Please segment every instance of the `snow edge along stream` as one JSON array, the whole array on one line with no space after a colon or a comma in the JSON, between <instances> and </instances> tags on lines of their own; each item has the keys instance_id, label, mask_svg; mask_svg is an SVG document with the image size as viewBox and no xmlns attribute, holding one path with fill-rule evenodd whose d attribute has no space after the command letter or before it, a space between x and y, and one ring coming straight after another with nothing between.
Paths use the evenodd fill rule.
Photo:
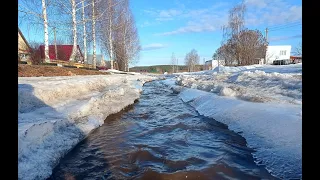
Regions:
<instances>
[{"instance_id":1,"label":"snow edge along stream","mask_svg":"<svg viewBox=\"0 0 320 180\"><path fill-rule=\"evenodd\" d=\"M176 85L174 79L160 81L165 84L175 92L185 102L189 104L196 109L199 114L214 119L227 125L229 129L239 134L245 138L249 147L255 150L253 154L255 161L258 165L265 165L266 169L273 175L282 179L302 179L302 122L301 105L266 103L249 102L237 99L233 97L225 97L216 95L216 94L199 90Z\"/></svg>"},{"instance_id":2,"label":"snow edge along stream","mask_svg":"<svg viewBox=\"0 0 320 180\"><path fill-rule=\"evenodd\" d=\"M155 77L140 75L96 75L94 76L54 77L44 77L22 78L18 78L18 179L45 179L50 177L55 166L59 163L60 159L76 146L80 142L87 137L90 132L103 124L107 116L118 112L135 102L140 96L144 83L158 79Z\"/></svg>"}]
</instances>

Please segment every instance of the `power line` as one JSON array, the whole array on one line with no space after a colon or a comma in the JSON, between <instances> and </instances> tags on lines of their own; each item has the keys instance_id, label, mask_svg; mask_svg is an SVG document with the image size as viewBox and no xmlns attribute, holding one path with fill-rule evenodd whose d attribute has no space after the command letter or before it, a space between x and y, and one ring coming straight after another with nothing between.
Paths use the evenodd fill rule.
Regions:
<instances>
[{"instance_id":1,"label":"power line","mask_svg":"<svg viewBox=\"0 0 320 180\"><path fill-rule=\"evenodd\" d=\"M299 24L292 24L284 26L274 27L276 28L268 28L272 30L285 28L290 27L299 26L303 24L301 23L297 23Z\"/></svg>"},{"instance_id":2,"label":"power line","mask_svg":"<svg viewBox=\"0 0 320 180\"><path fill-rule=\"evenodd\" d=\"M297 21L293 21L284 23L279 25L269 26L270 29L275 28L281 27L289 25L298 24L296 23L300 24L303 22L300 20Z\"/></svg>"},{"instance_id":3,"label":"power line","mask_svg":"<svg viewBox=\"0 0 320 180\"><path fill-rule=\"evenodd\" d=\"M275 31L289 28L302 25L303 24L296 24L294 25L293 25L282 27L272 29L269 31Z\"/></svg>"}]
</instances>

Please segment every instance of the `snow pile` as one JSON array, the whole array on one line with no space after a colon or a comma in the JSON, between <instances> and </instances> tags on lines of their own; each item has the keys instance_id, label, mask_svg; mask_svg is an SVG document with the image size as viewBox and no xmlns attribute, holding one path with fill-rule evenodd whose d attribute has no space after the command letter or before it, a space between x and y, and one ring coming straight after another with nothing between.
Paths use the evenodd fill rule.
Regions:
<instances>
[{"instance_id":1,"label":"snow pile","mask_svg":"<svg viewBox=\"0 0 320 180\"><path fill-rule=\"evenodd\" d=\"M106 70L100 70L98 71L104 72L108 72L112 74L127 74L136 75L141 73L133 72L129 72L121 71L113 69L110 69Z\"/></svg>"},{"instance_id":2,"label":"snow pile","mask_svg":"<svg viewBox=\"0 0 320 180\"><path fill-rule=\"evenodd\" d=\"M248 146L254 149L253 157L258 165L265 165L267 170L273 175L282 179L302 179L302 120L301 85L302 81L301 76L301 64L296 65L280 66L256 66L239 68L229 67L223 67L223 73L217 73L216 70L194 74L186 73L175 79L173 78L161 81L166 84L185 101L195 108L200 114L214 119L228 125L229 129L241 134L246 139Z\"/></svg>"},{"instance_id":3,"label":"snow pile","mask_svg":"<svg viewBox=\"0 0 320 180\"><path fill-rule=\"evenodd\" d=\"M257 164L265 164L267 169L274 175L281 178L302 178L302 129L301 106L297 105L287 105L263 103L254 103L233 99L223 98L211 93L200 94L194 89L182 91L180 95L184 101L189 100L190 104L202 115L212 118L228 125L229 129L241 134L246 140L249 146L257 151L252 154L257 160Z\"/></svg>"},{"instance_id":4,"label":"snow pile","mask_svg":"<svg viewBox=\"0 0 320 180\"><path fill-rule=\"evenodd\" d=\"M193 73L187 73L181 74L177 77L176 82L178 85L215 93L222 96L229 96L252 102L274 102L279 103L302 104L302 64L296 64L294 65L277 66L267 65L258 65L238 67L218 67L213 70Z\"/></svg>"},{"instance_id":5,"label":"snow pile","mask_svg":"<svg viewBox=\"0 0 320 180\"><path fill-rule=\"evenodd\" d=\"M120 111L125 107L134 103L135 100L139 98L142 86L146 81L150 81L157 78L141 75L95 75L93 76L51 77L31 77L18 79L18 175L19 179L45 179L50 176L52 170L62 157L80 141L91 131L104 123L104 119L109 115Z\"/></svg>"}]
</instances>

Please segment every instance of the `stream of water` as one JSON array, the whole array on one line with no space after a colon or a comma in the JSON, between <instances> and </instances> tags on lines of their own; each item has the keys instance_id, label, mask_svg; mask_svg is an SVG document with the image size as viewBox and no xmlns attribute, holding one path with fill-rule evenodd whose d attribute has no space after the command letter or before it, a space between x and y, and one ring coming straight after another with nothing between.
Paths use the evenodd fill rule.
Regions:
<instances>
[{"instance_id":1,"label":"stream of water","mask_svg":"<svg viewBox=\"0 0 320 180\"><path fill-rule=\"evenodd\" d=\"M238 134L229 130L227 126L213 119L207 118L198 114L192 107L185 103L175 94L169 89L158 81L144 84L142 95L138 102L119 113L110 116L106 119L105 124L93 131L86 139L81 142L61 160L58 166L56 166L50 179L164 179L276 179L262 166L255 165L252 155L253 150L246 146L246 140Z\"/></svg>"}]
</instances>

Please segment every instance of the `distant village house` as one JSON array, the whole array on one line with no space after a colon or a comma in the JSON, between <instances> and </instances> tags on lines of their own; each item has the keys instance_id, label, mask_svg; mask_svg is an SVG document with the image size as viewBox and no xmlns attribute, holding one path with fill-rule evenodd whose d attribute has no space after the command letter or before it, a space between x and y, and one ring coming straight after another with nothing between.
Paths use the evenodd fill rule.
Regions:
<instances>
[{"instance_id":1,"label":"distant village house","mask_svg":"<svg viewBox=\"0 0 320 180\"><path fill-rule=\"evenodd\" d=\"M205 65L204 70L212 70L219 66L220 65L225 65L225 61L223 60L207 60L209 61L205 61Z\"/></svg>"},{"instance_id":2,"label":"distant village house","mask_svg":"<svg viewBox=\"0 0 320 180\"><path fill-rule=\"evenodd\" d=\"M22 61L26 61L30 60L30 56L31 52L30 54L31 49L27 41L22 33L18 27L18 60Z\"/></svg>"},{"instance_id":3,"label":"distant village house","mask_svg":"<svg viewBox=\"0 0 320 180\"><path fill-rule=\"evenodd\" d=\"M50 60L56 60L69 61L70 57L72 53L73 45L56 45L57 47L57 54L55 50L55 45L49 45L49 56ZM79 45L77 45L77 49L76 56L74 61L77 62L82 63L84 62L84 58L80 49ZM40 48L41 55L41 59L45 59L45 54L44 49L45 51L45 46L43 45L41 45Z\"/></svg>"},{"instance_id":4,"label":"distant village house","mask_svg":"<svg viewBox=\"0 0 320 180\"><path fill-rule=\"evenodd\" d=\"M289 45L284 45L280 46L268 46L267 48L266 55L266 59L265 64L273 64L273 61L278 60L290 60L291 46Z\"/></svg>"}]
</instances>

